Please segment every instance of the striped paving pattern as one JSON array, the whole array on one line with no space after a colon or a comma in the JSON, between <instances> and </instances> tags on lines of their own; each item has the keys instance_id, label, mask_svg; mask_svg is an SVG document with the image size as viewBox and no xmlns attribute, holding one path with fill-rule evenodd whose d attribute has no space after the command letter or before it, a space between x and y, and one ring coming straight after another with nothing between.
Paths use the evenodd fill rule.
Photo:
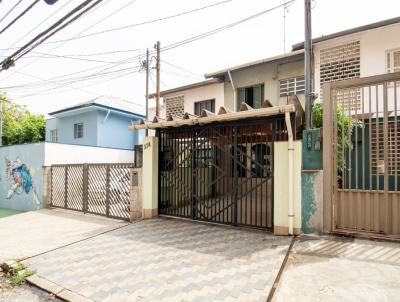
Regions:
<instances>
[{"instance_id":1,"label":"striped paving pattern","mask_svg":"<svg viewBox=\"0 0 400 302\"><path fill-rule=\"evenodd\" d=\"M276 237L266 232L214 225L164 218L159 218L140 222L52 252L27 260L27 264L36 269L39 276L81 295L96 301L249 301L265 301L291 241L290 237Z\"/></svg>"}]
</instances>

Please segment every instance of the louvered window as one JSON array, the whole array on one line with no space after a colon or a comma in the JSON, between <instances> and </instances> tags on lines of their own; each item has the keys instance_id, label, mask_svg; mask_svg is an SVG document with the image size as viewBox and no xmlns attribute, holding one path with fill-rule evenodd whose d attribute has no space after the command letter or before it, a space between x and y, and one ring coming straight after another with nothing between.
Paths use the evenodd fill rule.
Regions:
<instances>
[{"instance_id":1,"label":"louvered window","mask_svg":"<svg viewBox=\"0 0 400 302\"><path fill-rule=\"evenodd\" d=\"M387 51L386 54L386 63L387 71L388 73L400 71L400 49L395 49L397 50Z\"/></svg>"},{"instance_id":2,"label":"louvered window","mask_svg":"<svg viewBox=\"0 0 400 302\"><path fill-rule=\"evenodd\" d=\"M299 76L291 78L287 79L281 80L279 82L279 93L280 97L285 97L294 94L304 94L305 90L305 80L304 76Z\"/></svg>"}]
</instances>

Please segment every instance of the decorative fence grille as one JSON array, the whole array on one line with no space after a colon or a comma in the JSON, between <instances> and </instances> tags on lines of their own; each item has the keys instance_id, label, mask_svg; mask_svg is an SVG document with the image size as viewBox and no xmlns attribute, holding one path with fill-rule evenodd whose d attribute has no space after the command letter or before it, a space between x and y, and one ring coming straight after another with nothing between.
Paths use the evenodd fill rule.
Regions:
<instances>
[{"instance_id":1,"label":"decorative fence grille","mask_svg":"<svg viewBox=\"0 0 400 302\"><path fill-rule=\"evenodd\" d=\"M50 203L52 207L57 207L116 218L129 220L130 216L130 194L132 169L135 167L131 164L76 164L72 165L53 165L51 168L51 192Z\"/></svg>"}]
</instances>

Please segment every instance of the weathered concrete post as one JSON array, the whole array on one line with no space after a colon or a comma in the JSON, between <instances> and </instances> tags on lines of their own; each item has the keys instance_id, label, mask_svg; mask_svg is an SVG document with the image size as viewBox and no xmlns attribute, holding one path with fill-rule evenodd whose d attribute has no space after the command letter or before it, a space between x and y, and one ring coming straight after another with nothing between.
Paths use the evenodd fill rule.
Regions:
<instances>
[{"instance_id":1,"label":"weathered concrete post","mask_svg":"<svg viewBox=\"0 0 400 302\"><path fill-rule=\"evenodd\" d=\"M51 167L49 166L44 166L43 165L42 170L43 194L43 208L50 208L50 207L51 199L50 201L51 195Z\"/></svg>"},{"instance_id":2,"label":"weathered concrete post","mask_svg":"<svg viewBox=\"0 0 400 302\"><path fill-rule=\"evenodd\" d=\"M154 217L158 215L158 165L159 143L157 137L145 137L143 141L143 156L142 179L142 184L143 188L142 193L143 219L149 219Z\"/></svg>"},{"instance_id":3,"label":"weathered concrete post","mask_svg":"<svg viewBox=\"0 0 400 302\"><path fill-rule=\"evenodd\" d=\"M138 220L142 218L142 169L140 168L133 168L130 172L131 176L130 181L131 179L130 186L130 218L131 222Z\"/></svg>"}]
</instances>

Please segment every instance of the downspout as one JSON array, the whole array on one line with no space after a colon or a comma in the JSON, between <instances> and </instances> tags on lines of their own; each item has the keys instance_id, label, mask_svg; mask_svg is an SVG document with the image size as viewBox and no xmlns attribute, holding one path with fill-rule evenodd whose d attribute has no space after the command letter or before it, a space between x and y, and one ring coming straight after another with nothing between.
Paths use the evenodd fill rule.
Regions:
<instances>
[{"instance_id":1,"label":"downspout","mask_svg":"<svg viewBox=\"0 0 400 302\"><path fill-rule=\"evenodd\" d=\"M236 95L236 91L233 81L230 70L228 68L228 74L231 84L233 91L233 99L234 105L233 103L234 112L237 112L237 108Z\"/></svg>"},{"instance_id":2,"label":"downspout","mask_svg":"<svg viewBox=\"0 0 400 302\"><path fill-rule=\"evenodd\" d=\"M294 207L294 153L293 134L290 116L290 112L285 112L285 117L286 125L288 133L288 174L289 178L288 182L289 202L288 206L289 230L289 235L293 235Z\"/></svg>"},{"instance_id":3,"label":"downspout","mask_svg":"<svg viewBox=\"0 0 400 302\"><path fill-rule=\"evenodd\" d=\"M107 112L107 113L103 121L104 124L108 118L111 111L110 108Z\"/></svg>"}]
</instances>

